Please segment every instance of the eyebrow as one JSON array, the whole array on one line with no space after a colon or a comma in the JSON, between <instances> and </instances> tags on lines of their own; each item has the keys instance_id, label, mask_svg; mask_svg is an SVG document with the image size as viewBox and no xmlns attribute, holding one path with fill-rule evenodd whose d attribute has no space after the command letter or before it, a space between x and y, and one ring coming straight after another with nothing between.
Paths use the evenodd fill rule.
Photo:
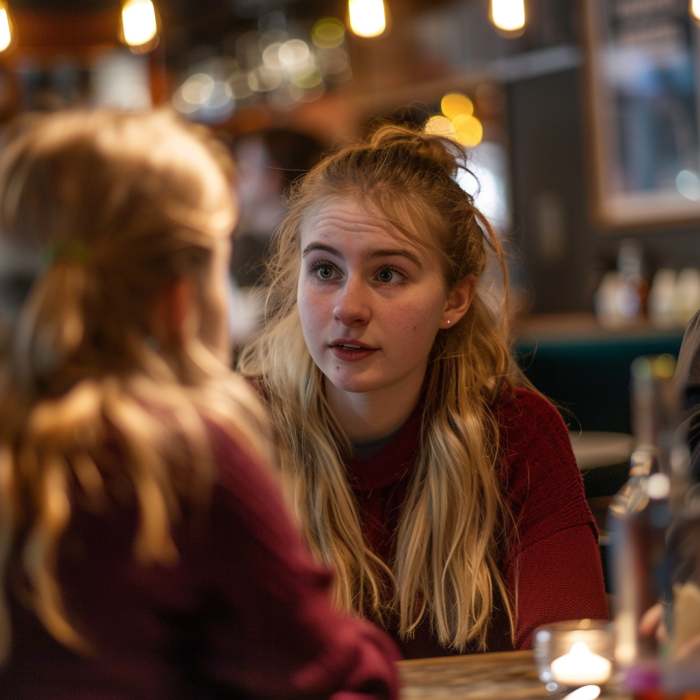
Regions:
<instances>
[{"instance_id":1,"label":"eyebrow","mask_svg":"<svg viewBox=\"0 0 700 700\"><path fill-rule=\"evenodd\" d=\"M424 269L419 257L413 251L403 248L397 248L395 249L380 249L373 251L369 257L374 258L397 256L401 256L406 258L415 264L420 269ZM302 256L304 257L309 253L315 251L323 251L342 258L342 254L336 249L331 246L319 243L310 243L304 250Z\"/></svg>"}]
</instances>

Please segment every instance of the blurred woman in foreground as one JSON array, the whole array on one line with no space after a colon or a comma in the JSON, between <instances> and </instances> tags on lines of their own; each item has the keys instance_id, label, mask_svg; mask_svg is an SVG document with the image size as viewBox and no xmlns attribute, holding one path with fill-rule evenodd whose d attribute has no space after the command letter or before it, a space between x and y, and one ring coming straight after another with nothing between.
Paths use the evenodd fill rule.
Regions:
<instances>
[{"instance_id":1,"label":"blurred woman in foreground","mask_svg":"<svg viewBox=\"0 0 700 700\"><path fill-rule=\"evenodd\" d=\"M0 406L0 570L4 594L0 607L0 697L18 699L78 699L272 697L395 697L394 648L378 630L331 611L329 574L312 563L294 531L268 469L265 418L255 396L229 371L225 306L225 279L235 212L226 178L213 151L167 113L124 115L108 112L69 112L38 119L8 147L0 164L0 218L4 261L16 261L3 275L6 295L23 270L37 277L14 322Z\"/></svg>"},{"instance_id":2,"label":"blurred woman in foreground","mask_svg":"<svg viewBox=\"0 0 700 700\"><path fill-rule=\"evenodd\" d=\"M394 635L407 657L528 648L535 626L560 619L608 617L594 524L564 424L554 407L529 387L509 352L506 295L494 295L485 274L489 255L506 278L502 249L488 222L454 179L465 159L455 142L385 125L366 143L347 146L312 169L292 195L289 214L278 233L263 331L242 355L241 370L259 383L271 409L281 449L283 470L293 485L296 512L307 539L319 559L337 570L335 594L339 608L378 621Z\"/></svg>"}]
</instances>

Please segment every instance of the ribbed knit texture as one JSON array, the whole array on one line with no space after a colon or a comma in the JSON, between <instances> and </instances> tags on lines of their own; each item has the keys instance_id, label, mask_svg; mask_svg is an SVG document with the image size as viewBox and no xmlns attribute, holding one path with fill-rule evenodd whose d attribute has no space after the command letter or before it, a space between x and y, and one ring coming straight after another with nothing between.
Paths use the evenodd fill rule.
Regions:
<instances>
[{"instance_id":1,"label":"ribbed knit texture","mask_svg":"<svg viewBox=\"0 0 700 700\"><path fill-rule=\"evenodd\" d=\"M608 611L594 521L584 497L583 483L574 458L565 424L556 409L542 397L524 388L505 393L494 408L500 426L502 487L517 524L517 534L501 557L504 576L511 592L515 592L516 566L518 571L516 644L511 643L506 613L497 599L487 640L488 651L530 648L532 631L539 625L560 620L585 618L607 619ZM392 559L400 510L404 502L415 464L422 415L420 405L391 442L369 459L349 459L345 465L361 512L363 531L370 546L388 564ZM448 655L458 652L441 647L425 621L411 640L396 640L407 658ZM466 652L478 651L473 644Z\"/></svg>"}]
</instances>

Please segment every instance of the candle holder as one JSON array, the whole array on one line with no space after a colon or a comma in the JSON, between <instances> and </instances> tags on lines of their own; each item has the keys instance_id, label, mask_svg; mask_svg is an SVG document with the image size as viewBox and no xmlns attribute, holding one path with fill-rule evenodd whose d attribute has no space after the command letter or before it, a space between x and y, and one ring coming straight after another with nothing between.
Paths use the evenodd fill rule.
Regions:
<instances>
[{"instance_id":1,"label":"candle holder","mask_svg":"<svg viewBox=\"0 0 700 700\"><path fill-rule=\"evenodd\" d=\"M554 623L539 627L535 630L533 640L534 654L540 680L544 682L548 691L554 692L591 685L602 686L609 680L613 673L614 653L614 630L612 622L592 620L576 620Z\"/></svg>"}]
</instances>

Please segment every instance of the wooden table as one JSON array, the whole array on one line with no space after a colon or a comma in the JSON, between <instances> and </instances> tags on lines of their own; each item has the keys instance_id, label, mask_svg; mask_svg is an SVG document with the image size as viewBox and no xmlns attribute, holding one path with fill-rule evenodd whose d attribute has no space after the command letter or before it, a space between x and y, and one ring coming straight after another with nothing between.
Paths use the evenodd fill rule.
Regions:
<instances>
[{"instance_id":1,"label":"wooden table","mask_svg":"<svg viewBox=\"0 0 700 700\"><path fill-rule=\"evenodd\" d=\"M532 651L516 651L400 661L398 665L403 683L401 700L517 700L528 699L555 700L562 697L563 693L554 694L547 691L544 685L538 678ZM609 700L631 700L629 696L609 685L604 690L600 697Z\"/></svg>"}]
</instances>

